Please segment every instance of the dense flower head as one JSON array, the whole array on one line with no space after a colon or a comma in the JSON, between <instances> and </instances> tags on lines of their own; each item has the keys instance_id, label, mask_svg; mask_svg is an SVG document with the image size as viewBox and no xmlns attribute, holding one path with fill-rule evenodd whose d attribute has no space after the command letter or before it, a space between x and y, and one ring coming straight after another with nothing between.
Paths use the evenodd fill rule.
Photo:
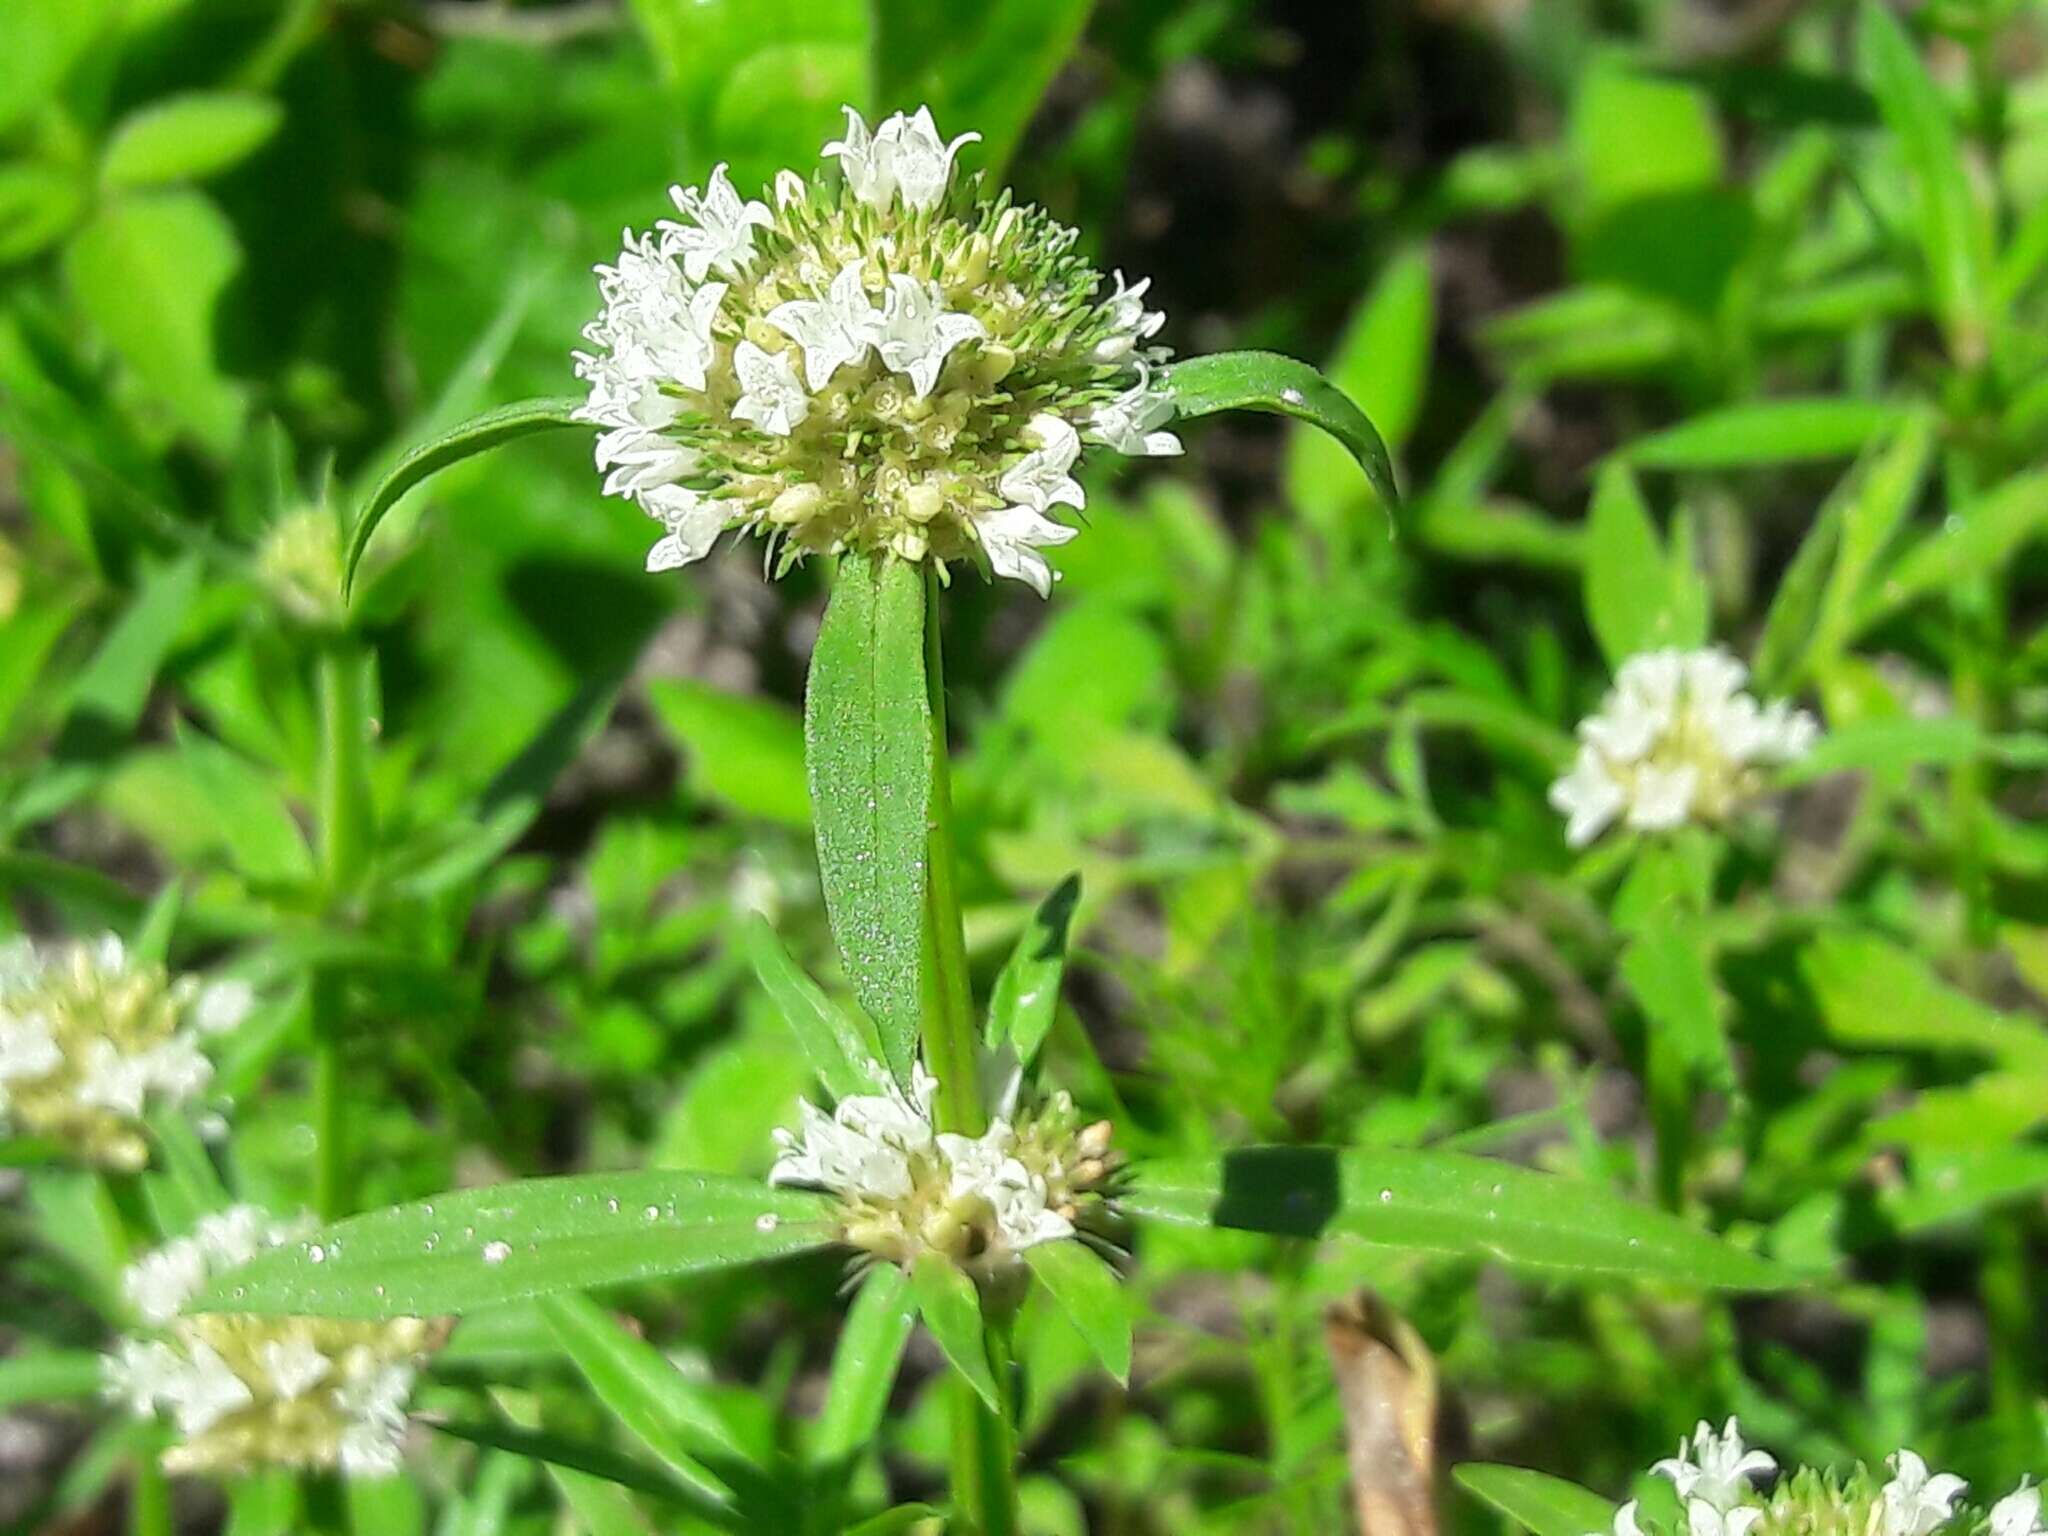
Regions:
<instances>
[{"instance_id":1,"label":"dense flower head","mask_svg":"<svg viewBox=\"0 0 2048 1536\"><path fill-rule=\"evenodd\" d=\"M1106 1122L1084 1127L1069 1096L1058 1093L1033 1113L995 1118L978 1138L936 1131L932 1114L937 1082L920 1068L908 1094L891 1084L886 1092L842 1097L830 1114L804 1102L801 1130L777 1132L778 1153L770 1182L818 1187L838 1196L841 1239L880 1258L907 1266L925 1251L937 1251L975 1273L995 1273L1035 1244L1072 1238L1115 1168Z\"/></svg>"},{"instance_id":2,"label":"dense flower head","mask_svg":"<svg viewBox=\"0 0 2048 1536\"><path fill-rule=\"evenodd\" d=\"M109 934L89 943L43 945L19 938L0 945L0 1124L18 1135L49 1140L76 1158L100 1166L133 1171L148 1161L142 1120L149 1105L187 1103L205 1092L214 1071L201 1046L206 1039L237 1027L252 1005L251 992L244 983L171 976L160 966L135 960L118 937Z\"/></svg>"},{"instance_id":3,"label":"dense flower head","mask_svg":"<svg viewBox=\"0 0 2048 1536\"><path fill-rule=\"evenodd\" d=\"M974 133L944 142L927 109L892 116L873 130L849 107L845 134L823 150L837 168L781 173L759 199L744 199L719 165L703 189L671 189L681 219L625 236L617 262L597 268L603 307L576 365L590 392L579 414L602 429L595 450L606 493L631 498L665 527L647 566L664 571L702 558L726 528L764 535L780 570L810 553L885 550L910 561L975 559L1046 594L1054 576L1041 551L1075 536L1053 509L1081 510L1085 497L1072 475L1086 440L1126 454L1178 454L1170 399L1154 378L1169 352L1152 342L1165 317L1145 307L1147 283L1106 277L1074 252L1077 231L953 171L955 158Z\"/></svg>"},{"instance_id":4,"label":"dense flower head","mask_svg":"<svg viewBox=\"0 0 2048 1536\"><path fill-rule=\"evenodd\" d=\"M180 1309L213 1278L238 1267L264 1250L303 1236L311 1223L278 1221L254 1206L242 1205L204 1217L190 1234L167 1242L132 1265L124 1275L124 1290L148 1334L125 1339L106 1361L107 1391L137 1415L168 1417L179 1436L161 1458L168 1471L238 1473L270 1466L338 1470L349 1476L382 1476L398 1470L407 1404L420 1368L445 1338L447 1325L408 1318L374 1322L207 1313L185 1315Z\"/></svg>"},{"instance_id":5,"label":"dense flower head","mask_svg":"<svg viewBox=\"0 0 2048 1536\"><path fill-rule=\"evenodd\" d=\"M1718 1433L1703 1420L1674 1457L1659 1461L1649 1470L1670 1482L1679 1499L1680 1521L1667 1523L1649 1514L1638 1500L1623 1505L1614 1518L1613 1536L1938 1536L2039 1536L2040 1490L2025 1481L1985 1512L1963 1505L1967 1484L1956 1475L1932 1471L1921 1456L1903 1447L1886 1459L1886 1477L1859 1466L1845 1475L1807 1467L1791 1470L1766 1491L1760 1483L1778 1468L1774 1458L1745 1445L1733 1418Z\"/></svg>"},{"instance_id":6,"label":"dense flower head","mask_svg":"<svg viewBox=\"0 0 2048 1536\"><path fill-rule=\"evenodd\" d=\"M1692 651L1665 649L1632 657L1622 665L1598 713L1580 722L1580 747L1571 771L1551 786L1550 803L1568 817L1567 840L1575 847L1585 845L1616 821L1641 831L1667 831L1687 822L1718 822L1762 786L1761 769L1794 761L1809 750L1820 732L1814 717L1779 700L1765 707L1743 690L1748 674L1743 664L1716 646Z\"/></svg>"}]
</instances>

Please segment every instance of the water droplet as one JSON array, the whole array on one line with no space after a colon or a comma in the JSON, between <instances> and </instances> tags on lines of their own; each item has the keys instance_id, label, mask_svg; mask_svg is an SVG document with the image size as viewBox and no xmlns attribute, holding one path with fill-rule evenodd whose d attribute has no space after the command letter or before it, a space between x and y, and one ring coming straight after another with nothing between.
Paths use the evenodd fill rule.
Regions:
<instances>
[{"instance_id":1,"label":"water droplet","mask_svg":"<svg viewBox=\"0 0 2048 1536\"><path fill-rule=\"evenodd\" d=\"M1282 400L1288 404L1298 406L1304 404L1305 398L1301 390L1290 386L1283 389L1281 393Z\"/></svg>"},{"instance_id":2,"label":"water droplet","mask_svg":"<svg viewBox=\"0 0 2048 1536\"><path fill-rule=\"evenodd\" d=\"M757 1218L755 1224L756 1230L763 1233L773 1232L779 1225L780 1217L773 1213L764 1213Z\"/></svg>"},{"instance_id":3,"label":"water droplet","mask_svg":"<svg viewBox=\"0 0 2048 1536\"><path fill-rule=\"evenodd\" d=\"M1394 1197L1393 1191L1389 1188L1383 1188L1379 1193L1379 1198L1382 1204L1387 1204L1391 1203Z\"/></svg>"},{"instance_id":4,"label":"water droplet","mask_svg":"<svg viewBox=\"0 0 2048 1536\"><path fill-rule=\"evenodd\" d=\"M606 1203L607 1211L612 1214L617 1214L620 1209L620 1202L615 1198L609 1198Z\"/></svg>"},{"instance_id":5,"label":"water droplet","mask_svg":"<svg viewBox=\"0 0 2048 1536\"><path fill-rule=\"evenodd\" d=\"M651 1221L658 1220L661 1214L659 1206L654 1205L650 1205L645 1208L644 1215L645 1219Z\"/></svg>"},{"instance_id":6,"label":"water droplet","mask_svg":"<svg viewBox=\"0 0 2048 1536\"><path fill-rule=\"evenodd\" d=\"M464 1236L465 1240L473 1240L476 1234L476 1230L474 1226L465 1226L464 1231Z\"/></svg>"},{"instance_id":7,"label":"water droplet","mask_svg":"<svg viewBox=\"0 0 2048 1536\"><path fill-rule=\"evenodd\" d=\"M386 1286L379 1284L373 1287L373 1294L380 1299L386 1295Z\"/></svg>"},{"instance_id":8,"label":"water droplet","mask_svg":"<svg viewBox=\"0 0 2048 1536\"><path fill-rule=\"evenodd\" d=\"M510 1256L511 1250L510 1245L502 1241L491 1241L484 1245L481 1256L486 1265L500 1265Z\"/></svg>"},{"instance_id":9,"label":"water droplet","mask_svg":"<svg viewBox=\"0 0 2048 1536\"><path fill-rule=\"evenodd\" d=\"M246 1287L238 1286L233 1288L231 1293L232 1299L239 1300L243 1299L247 1295Z\"/></svg>"},{"instance_id":10,"label":"water droplet","mask_svg":"<svg viewBox=\"0 0 2048 1536\"><path fill-rule=\"evenodd\" d=\"M1504 1185L1497 1183L1492 1186L1491 1193L1497 1197L1503 1194Z\"/></svg>"},{"instance_id":11,"label":"water droplet","mask_svg":"<svg viewBox=\"0 0 2048 1536\"><path fill-rule=\"evenodd\" d=\"M307 1251L307 1257L310 1262L317 1265L323 1263L327 1256L326 1250L318 1244L312 1244Z\"/></svg>"},{"instance_id":12,"label":"water droplet","mask_svg":"<svg viewBox=\"0 0 2048 1536\"><path fill-rule=\"evenodd\" d=\"M1640 1239L1635 1237L1630 1237L1627 1241L1627 1246L1633 1249L1640 1246Z\"/></svg>"},{"instance_id":13,"label":"water droplet","mask_svg":"<svg viewBox=\"0 0 2048 1536\"><path fill-rule=\"evenodd\" d=\"M435 1233L425 1238L423 1242L423 1251L430 1252L435 1250L440 1239L439 1234Z\"/></svg>"}]
</instances>

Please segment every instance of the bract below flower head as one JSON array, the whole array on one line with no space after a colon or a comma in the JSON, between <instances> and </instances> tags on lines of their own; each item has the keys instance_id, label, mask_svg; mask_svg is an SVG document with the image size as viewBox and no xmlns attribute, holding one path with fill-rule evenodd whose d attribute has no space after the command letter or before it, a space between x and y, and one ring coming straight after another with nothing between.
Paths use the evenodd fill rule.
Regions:
<instances>
[{"instance_id":1,"label":"bract below flower head","mask_svg":"<svg viewBox=\"0 0 2048 1536\"><path fill-rule=\"evenodd\" d=\"M181 1104L197 1098L210 1084L214 1069L201 1047L207 1039L237 1027L253 1002L246 984L171 977L162 967L133 959L117 936L108 935L89 943L42 945L20 938L0 946L0 1123L16 1134L50 1140L81 1161L112 1168L136 1170L148 1160L142 1120L150 1104Z\"/></svg>"},{"instance_id":2,"label":"bract below flower head","mask_svg":"<svg viewBox=\"0 0 2048 1536\"><path fill-rule=\"evenodd\" d=\"M648 568L664 570L701 559L727 528L768 538L780 571L810 553L887 552L908 560L975 560L1046 595L1056 575L1042 553L1075 535L1050 509L1083 507L1073 475L1084 440L1127 454L1178 454L1171 397L1153 378L1169 352L1151 343L1165 316L1145 307L1147 282L1111 281L1073 252L1077 232L954 173L956 156L979 135L943 139L927 108L869 125L849 107L846 132L823 149L837 169L778 173L771 194L747 201L718 166L704 190L673 189L681 219L626 237L616 263L597 268L603 311L585 332L593 348L576 359L590 394L578 414L602 428L595 451L606 494L630 498L665 526Z\"/></svg>"},{"instance_id":3,"label":"bract below flower head","mask_svg":"<svg viewBox=\"0 0 2048 1536\"><path fill-rule=\"evenodd\" d=\"M171 1471L237 1473L275 1466L338 1470L347 1476L379 1476L398 1471L408 1401L419 1369L446 1338L446 1324L408 1318L374 1322L206 1313L184 1316L181 1308L211 1280L269 1248L302 1236L310 1223L281 1221L245 1204L203 1218L189 1235L172 1240L137 1261L124 1275L124 1289L150 1332L124 1340L105 1363L107 1391L137 1415L169 1418L180 1437L161 1457Z\"/></svg>"},{"instance_id":4,"label":"bract below flower head","mask_svg":"<svg viewBox=\"0 0 2048 1536\"><path fill-rule=\"evenodd\" d=\"M896 1089L842 1098L829 1115L806 1101L799 1132L777 1131L778 1154L770 1182L813 1186L838 1195L841 1239L882 1259L908 1266L922 1253L934 1250L978 1275L999 1272L1036 1244L1075 1237L1080 1220L1114 1170L1106 1125L1082 1127L1070 1098L1059 1093L1033 1113L994 1119L978 1138L936 1131L931 1114L938 1084L919 1067L909 1093Z\"/></svg>"},{"instance_id":5,"label":"bract below flower head","mask_svg":"<svg viewBox=\"0 0 2048 1536\"><path fill-rule=\"evenodd\" d=\"M1744 691L1747 669L1725 651L1716 647L1687 652L1668 648L1624 661L1599 712L1579 724L1580 749L1571 771L1551 786L1550 803L1568 817L1567 840L1575 847L1588 843L1617 820L1639 831L1665 831L1691 821L1718 822L1762 786L1761 769L1797 760L1809 750L1820 733L1814 717L1779 700L1766 707Z\"/></svg>"}]
</instances>

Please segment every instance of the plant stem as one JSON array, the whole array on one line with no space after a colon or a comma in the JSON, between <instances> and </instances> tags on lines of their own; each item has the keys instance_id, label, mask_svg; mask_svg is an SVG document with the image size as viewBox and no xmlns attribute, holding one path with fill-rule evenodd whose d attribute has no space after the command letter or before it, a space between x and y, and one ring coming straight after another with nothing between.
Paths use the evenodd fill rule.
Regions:
<instances>
[{"instance_id":1,"label":"plant stem","mask_svg":"<svg viewBox=\"0 0 2048 1536\"><path fill-rule=\"evenodd\" d=\"M1008 1325L991 1322L985 1334L991 1365L1002 1401L1002 1412L992 1412L965 1378L955 1375L953 1383L952 1501L962 1536L1015 1536L1019 1524L1015 1471L1017 1444L1011 1419L1014 1407L1011 1388L1012 1364Z\"/></svg>"},{"instance_id":2,"label":"plant stem","mask_svg":"<svg viewBox=\"0 0 2048 1536\"><path fill-rule=\"evenodd\" d=\"M323 645L316 666L322 733L318 817L322 871L331 901L339 902L354 890L368 861L372 814L368 786L368 760L370 668L363 650L344 637Z\"/></svg>"},{"instance_id":3,"label":"plant stem","mask_svg":"<svg viewBox=\"0 0 2048 1536\"><path fill-rule=\"evenodd\" d=\"M145 1447L138 1459L129 1495L128 1529L132 1536L173 1536L174 1526L168 1479L155 1461L153 1451Z\"/></svg>"},{"instance_id":4,"label":"plant stem","mask_svg":"<svg viewBox=\"0 0 2048 1536\"><path fill-rule=\"evenodd\" d=\"M923 934L924 1046L927 1065L939 1082L938 1113L943 1130L977 1136L987 1127L977 1072L977 1040L955 868L938 583L928 566L924 623L926 675L933 735L933 766L928 826Z\"/></svg>"},{"instance_id":5,"label":"plant stem","mask_svg":"<svg viewBox=\"0 0 2048 1536\"><path fill-rule=\"evenodd\" d=\"M345 1116L346 1100L343 1084L343 1050L339 979L325 970L315 972L311 984L312 1079L313 1121L315 1135L314 1202L316 1213L324 1221L332 1221L349 1213L352 1201Z\"/></svg>"},{"instance_id":6,"label":"plant stem","mask_svg":"<svg viewBox=\"0 0 2048 1536\"><path fill-rule=\"evenodd\" d=\"M937 1116L942 1129L973 1137L987 1128L978 1075L978 1046L955 867L938 582L932 568L926 568L925 659L932 734L932 780L929 806L922 947L923 1045L926 1064L939 1081ZM1001 1399L1001 1411L991 1411L964 1377L953 1380L952 1502L962 1531L975 1536L1013 1536L1019 1527L1008 1321L988 1318L983 1334Z\"/></svg>"}]
</instances>

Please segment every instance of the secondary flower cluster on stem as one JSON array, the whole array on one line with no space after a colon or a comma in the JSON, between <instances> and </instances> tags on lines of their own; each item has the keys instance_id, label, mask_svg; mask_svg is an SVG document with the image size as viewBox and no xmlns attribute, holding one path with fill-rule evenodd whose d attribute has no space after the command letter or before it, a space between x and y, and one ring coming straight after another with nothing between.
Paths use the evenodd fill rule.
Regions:
<instances>
[{"instance_id":1,"label":"secondary flower cluster on stem","mask_svg":"<svg viewBox=\"0 0 2048 1536\"><path fill-rule=\"evenodd\" d=\"M1649 1470L1672 1483L1682 1509L1684 1528L1665 1534L1635 1499L1621 1506L1614 1519L1613 1536L1937 1536L2045 1536L2040 1523L2041 1491L2026 1481L1983 1513L1961 1506L1967 1483L1952 1474L1932 1472L1920 1455L1902 1447L1886 1460L1889 1478L1881 1481L1861 1465L1845 1477L1806 1467L1788 1473L1766 1494L1755 1482L1778 1471L1774 1457L1744 1444L1736 1419L1730 1418L1719 1432L1703 1420L1673 1457L1660 1460Z\"/></svg>"},{"instance_id":2,"label":"secondary flower cluster on stem","mask_svg":"<svg viewBox=\"0 0 2048 1536\"><path fill-rule=\"evenodd\" d=\"M845 1096L829 1115L806 1101L799 1132L780 1131L771 1182L819 1187L839 1196L842 1241L884 1260L908 1266L923 1252L937 1252L974 1274L991 1275L1006 1269L1033 1245L1077 1237L1117 1166L1106 1121L1083 1126L1069 1095L1058 1093L1035 1111L1018 1117L999 1116L979 1138L935 1131L932 1110L938 1083L920 1067L908 1094L892 1085L886 1092Z\"/></svg>"},{"instance_id":3,"label":"secondary flower cluster on stem","mask_svg":"<svg viewBox=\"0 0 2048 1536\"><path fill-rule=\"evenodd\" d=\"M1718 646L1694 651L1660 650L1627 659L1599 711L1579 724L1580 751L1570 772L1551 786L1551 804L1568 818L1567 839L1575 847L1586 845L1615 821L1640 831L1666 831L1692 821L1718 822L1763 785L1761 770L1805 756L1820 733L1813 716L1780 700L1764 707L1744 690L1748 670Z\"/></svg>"},{"instance_id":4,"label":"secondary flower cluster on stem","mask_svg":"<svg viewBox=\"0 0 2048 1536\"><path fill-rule=\"evenodd\" d=\"M602 428L595 450L606 493L631 498L666 528L647 565L661 571L703 558L726 528L764 535L780 570L809 553L885 550L910 561L973 559L1048 594L1054 574L1041 551L1075 536L1052 512L1085 505L1072 474L1086 440L1126 454L1178 454L1170 400L1153 375L1170 354L1152 342L1165 317L1145 307L1146 282L1110 281L1074 252L1077 232L1003 194L984 197L981 176L956 183L953 160L975 133L944 141L927 110L893 115L873 130L849 107L845 136L824 146L838 173L782 171L760 199L745 201L719 165L703 189L671 189L681 218L626 237L617 263L597 268L603 307L576 365L590 389L580 416Z\"/></svg>"},{"instance_id":5,"label":"secondary flower cluster on stem","mask_svg":"<svg viewBox=\"0 0 2048 1536\"><path fill-rule=\"evenodd\" d=\"M202 1219L191 1234L172 1240L129 1267L124 1290L150 1334L125 1339L105 1363L108 1392L140 1416L168 1415L180 1437L161 1458L168 1471L239 1473L271 1466L338 1470L350 1476L386 1475L398 1470L406 1407L419 1369L446 1337L446 1324L407 1318L379 1322L207 1313L184 1315L180 1309L210 1281L264 1251L304 1235L309 1224L278 1222L254 1206L240 1205Z\"/></svg>"},{"instance_id":6,"label":"secondary flower cluster on stem","mask_svg":"<svg viewBox=\"0 0 2048 1536\"><path fill-rule=\"evenodd\" d=\"M252 1005L251 991L243 983L170 976L162 967L134 959L118 937L109 934L89 943L42 945L20 938L0 946L0 1128L56 1143L67 1155L96 1166L133 1171L148 1161L142 1120L149 1104L185 1104L203 1094L214 1074L201 1043L238 1026Z\"/></svg>"}]
</instances>

